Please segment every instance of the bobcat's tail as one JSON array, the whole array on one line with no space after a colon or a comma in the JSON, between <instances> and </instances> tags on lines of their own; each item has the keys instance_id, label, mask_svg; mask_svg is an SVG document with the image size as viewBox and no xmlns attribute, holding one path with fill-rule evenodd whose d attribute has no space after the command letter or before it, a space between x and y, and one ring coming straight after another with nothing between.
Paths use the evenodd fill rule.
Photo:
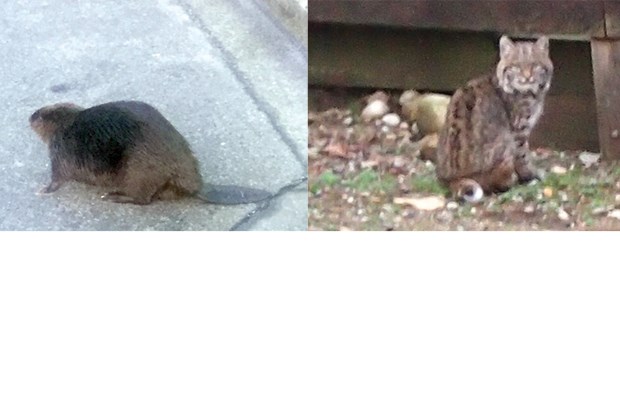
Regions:
<instances>
[{"instance_id":1,"label":"bobcat's tail","mask_svg":"<svg viewBox=\"0 0 620 420\"><path fill-rule=\"evenodd\" d=\"M450 183L450 189L455 196L456 197L470 203L477 203L481 201L484 195L484 191L478 182L472 179L466 178L461 179L457 180Z\"/></svg>"}]
</instances>

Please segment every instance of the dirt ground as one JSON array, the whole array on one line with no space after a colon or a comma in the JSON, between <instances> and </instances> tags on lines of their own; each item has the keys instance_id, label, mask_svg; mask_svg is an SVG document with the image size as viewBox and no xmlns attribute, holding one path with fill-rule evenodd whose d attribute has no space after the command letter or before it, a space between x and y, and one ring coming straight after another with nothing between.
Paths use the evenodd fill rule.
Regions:
<instances>
[{"instance_id":1,"label":"dirt ground","mask_svg":"<svg viewBox=\"0 0 620 420\"><path fill-rule=\"evenodd\" d=\"M453 201L449 193L437 180L433 163L420 157L420 135L415 131L414 122L390 126L380 120L365 122L359 118L364 96L361 92L329 91L311 89L308 121L309 127L309 230L620 230L620 163L599 161L596 154L580 151L557 151L541 148L532 151L533 162L544 172L543 180L515 187L505 193L488 196L475 205Z\"/></svg>"}]
</instances>

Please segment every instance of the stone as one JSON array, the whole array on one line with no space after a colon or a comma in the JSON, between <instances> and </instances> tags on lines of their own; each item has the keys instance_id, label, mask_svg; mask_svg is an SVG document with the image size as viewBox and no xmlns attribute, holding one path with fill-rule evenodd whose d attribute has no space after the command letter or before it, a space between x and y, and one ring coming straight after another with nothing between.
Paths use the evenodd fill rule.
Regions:
<instances>
[{"instance_id":1,"label":"stone","mask_svg":"<svg viewBox=\"0 0 620 420\"><path fill-rule=\"evenodd\" d=\"M382 122L386 125L390 127L397 127L400 123L401 122L400 118L397 114L393 113L387 113L389 114L385 114L382 118Z\"/></svg>"},{"instance_id":2,"label":"stone","mask_svg":"<svg viewBox=\"0 0 620 420\"><path fill-rule=\"evenodd\" d=\"M562 175L567 173L567 169L564 167L558 165L554 165L550 170L550 172L551 172L558 175Z\"/></svg>"},{"instance_id":3,"label":"stone","mask_svg":"<svg viewBox=\"0 0 620 420\"><path fill-rule=\"evenodd\" d=\"M406 91L401 96L399 101L402 107L402 114L405 120L409 122L416 122L419 130L422 136L433 133L438 133L445 123L447 110L451 97L447 95L431 93L425 94L420 94L414 91Z\"/></svg>"},{"instance_id":4,"label":"stone","mask_svg":"<svg viewBox=\"0 0 620 420\"><path fill-rule=\"evenodd\" d=\"M544 197L549 198L553 197L554 191L552 187L546 187L543 189L543 193Z\"/></svg>"},{"instance_id":5,"label":"stone","mask_svg":"<svg viewBox=\"0 0 620 420\"><path fill-rule=\"evenodd\" d=\"M362 120L368 122L382 117L389 112L389 108L387 104L380 100L373 100L365 107L361 114Z\"/></svg>"},{"instance_id":6,"label":"stone","mask_svg":"<svg viewBox=\"0 0 620 420\"><path fill-rule=\"evenodd\" d=\"M408 161L407 159L401 156L396 156L393 161L392 166L395 168L399 168L397 169L403 168L407 165Z\"/></svg>"},{"instance_id":7,"label":"stone","mask_svg":"<svg viewBox=\"0 0 620 420\"><path fill-rule=\"evenodd\" d=\"M615 210L610 211L607 216L613 218L620 220L620 211L619 209L615 209Z\"/></svg>"},{"instance_id":8,"label":"stone","mask_svg":"<svg viewBox=\"0 0 620 420\"><path fill-rule=\"evenodd\" d=\"M420 155L420 158L425 161L436 162L436 158L437 148L439 137L437 134L430 134L421 139L418 143Z\"/></svg>"},{"instance_id":9,"label":"stone","mask_svg":"<svg viewBox=\"0 0 620 420\"><path fill-rule=\"evenodd\" d=\"M599 153L583 152L579 154L579 159L586 168L588 168L593 165L599 162L600 158L601 155Z\"/></svg>"}]
</instances>

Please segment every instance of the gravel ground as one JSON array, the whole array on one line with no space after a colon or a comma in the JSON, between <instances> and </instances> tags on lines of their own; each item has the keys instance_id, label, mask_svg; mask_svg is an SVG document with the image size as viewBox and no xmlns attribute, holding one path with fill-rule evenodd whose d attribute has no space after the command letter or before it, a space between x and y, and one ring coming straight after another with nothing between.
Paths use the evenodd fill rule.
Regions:
<instances>
[{"instance_id":1,"label":"gravel ground","mask_svg":"<svg viewBox=\"0 0 620 420\"><path fill-rule=\"evenodd\" d=\"M364 103L361 93L351 101L349 93L312 91L308 119L309 131L309 230L620 230L620 166L613 162L600 162L598 154L581 151L557 151L541 148L532 151L534 163L546 173L543 180L516 187L505 193L488 196L480 203L473 205L452 200L448 191L437 182L433 162L421 158L422 143L413 122L390 126L379 119L365 123L359 116Z\"/></svg>"}]
</instances>

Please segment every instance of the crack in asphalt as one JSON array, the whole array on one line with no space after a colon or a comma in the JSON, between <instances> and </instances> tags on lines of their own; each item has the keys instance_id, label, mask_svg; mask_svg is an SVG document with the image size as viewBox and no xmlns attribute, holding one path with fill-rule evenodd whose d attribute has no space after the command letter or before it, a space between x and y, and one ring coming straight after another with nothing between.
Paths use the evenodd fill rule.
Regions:
<instances>
[{"instance_id":1,"label":"crack in asphalt","mask_svg":"<svg viewBox=\"0 0 620 420\"><path fill-rule=\"evenodd\" d=\"M309 180L307 176L287 184L281 188L268 199L257 204L257 206L231 227L229 231L234 231L247 230L248 227L257 221L261 219L265 212L270 208L272 201L280 197L286 193L296 188Z\"/></svg>"},{"instance_id":2,"label":"crack in asphalt","mask_svg":"<svg viewBox=\"0 0 620 420\"><path fill-rule=\"evenodd\" d=\"M203 33L208 37L210 42L218 49L221 54L224 61L240 84L244 92L248 95L258 108L266 117L272 127L278 134L281 140L291 152L297 161L307 173L308 168L307 155L300 151L296 144L296 142L286 131L283 125L279 120L276 110L266 101L261 98L250 81L246 78L244 73L238 68L234 55L228 51L219 39L206 25L195 11L193 7L182 1L178 2L184 9L194 24L198 26Z\"/></svg>"}]
</instances>

